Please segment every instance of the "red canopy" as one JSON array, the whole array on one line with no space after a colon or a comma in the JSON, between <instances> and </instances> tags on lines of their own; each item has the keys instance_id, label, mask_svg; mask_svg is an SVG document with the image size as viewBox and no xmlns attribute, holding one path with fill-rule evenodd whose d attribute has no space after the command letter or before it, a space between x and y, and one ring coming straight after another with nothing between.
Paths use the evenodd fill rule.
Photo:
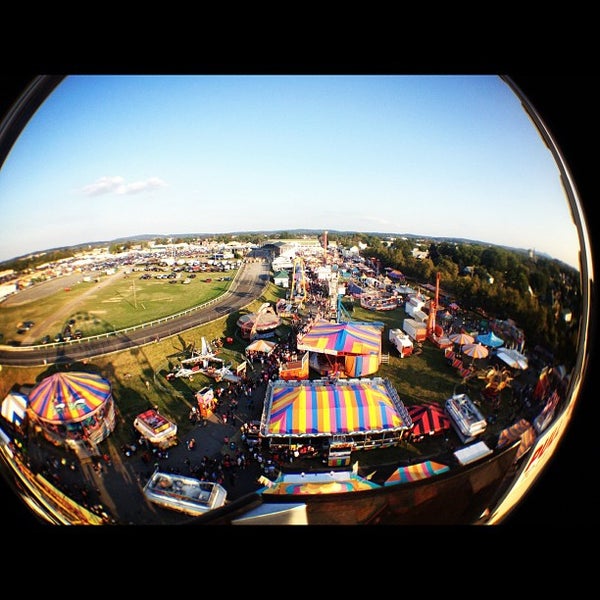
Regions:
<instances>
[{"instance_id":1,"label":"red canopy","mask_svg":"<svg viewBox=\"0 0 600 600\"><path fill-rule=\"evenodd\" d=\"M451 428L451 423L443 408L436 404L431 404L430 403L407 406L408 412L414 424L412 431L412 437L418 437L428 435L435 435Z\"/></svg>"}]
</instances>

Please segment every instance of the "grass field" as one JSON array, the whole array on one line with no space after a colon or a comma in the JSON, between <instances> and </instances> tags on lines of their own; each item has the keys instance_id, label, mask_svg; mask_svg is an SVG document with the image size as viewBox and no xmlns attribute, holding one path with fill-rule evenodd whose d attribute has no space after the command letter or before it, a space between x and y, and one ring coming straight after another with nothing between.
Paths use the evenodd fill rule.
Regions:
<instances>
[{"instance_id":1,"label":"grass field","mask_svg":"<svg viewBox=\"0 0 600 600\"><path fill-rule=\"evenodd\" d=\"M0 305L0 331L3 344L23 337L15 332L21 323L29 320L36 324L32 332L35 336L35 342L39 343L46 334L52 338L72 320L72 330L81 330L83 336L90 336L127 328L175 314L206 302L223 294L229 287L235 271L203 273L183 284L184 276L180 279L153 279L141 280L137 274L116 274L110 277L110 282L99 281L81 282L69 288L68 292L62 289L46 297L41 301L33 301L14 306Z\"/></svg>"}]
</instances>

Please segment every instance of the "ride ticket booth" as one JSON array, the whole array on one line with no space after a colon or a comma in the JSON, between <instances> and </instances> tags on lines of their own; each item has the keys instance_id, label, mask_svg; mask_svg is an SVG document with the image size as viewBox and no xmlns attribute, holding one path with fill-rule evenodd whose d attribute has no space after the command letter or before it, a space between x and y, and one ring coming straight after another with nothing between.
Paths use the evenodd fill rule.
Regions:
<instances>
[{"instance_id":1,"label":"ride ticket booth","mask_svg":"<svg viewBox=\"0 0 600 600\"><path fill-rule=\"evenodd\" d=\"M351 462L351 453L354 447L353 442L346 440L345 436L334 436L329 443L329 448L327 458L327 465L330 467L350 466Z\"/></svg>"},{"instance_id":2,"label":"ride ticket booth","mask_svg":"<svg viewBox=\"0 0 600 600\"><path fill-rule=\"evenodd\" d=\"M199 413L202 418L207 419L213 411L216 401L215 402L214 391L211 386L207 386L202 388L196 393L196 397Z\"/></svg>"}]
</instances>

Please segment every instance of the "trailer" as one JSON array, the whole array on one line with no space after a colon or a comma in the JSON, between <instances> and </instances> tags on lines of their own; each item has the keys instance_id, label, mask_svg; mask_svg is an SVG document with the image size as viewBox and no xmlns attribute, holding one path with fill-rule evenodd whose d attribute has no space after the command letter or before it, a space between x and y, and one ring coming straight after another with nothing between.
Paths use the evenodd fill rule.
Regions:
<instances>
[{"instance_id":1,"label":"trailer","mask_svg":"<svg viewBox=\"0 0 600 600\"><path fill-rule=\"evenodd\" d=\"M417 297L411 296L405 303L405 311L410 317L414 317L416 311L421 311L425 303L422 299Z\"/></svg>"},{"instance_id":2,"label":"trailer","mask_svg":"<svg viewBox=\"0 0 600 600\"><path fill-rule=\"evenodd\" d=\"M468 443L473 441L486 430L487 422L479 410L467 394L456 394L446 400L445 405L446 412L450 418L453 427L463 443Z\"/></svg>"},{"instance_id":3,"label":"trailer","mask_svg":"<svg viewBox=\"0 0 600 600\"><path fill-rule=\"evenodd\" d=\"M389 329L389 341L395 346L398 351L401 358L411 355L414 347L413 341L411 339L405 332L398 328L394 329Z\"/></svg>"},{"instance_id":4,"label":"trailer","mask_svg":"<svg viewBox=\"0 0 600 600\"><path fill-rule=\"evenodd\" d=\"M427 328L425 323L418 321L414 319L407 318L403 320L402 330L415 342L422 342L426 340L427 334Z\"/></svg>"}]
</instances>

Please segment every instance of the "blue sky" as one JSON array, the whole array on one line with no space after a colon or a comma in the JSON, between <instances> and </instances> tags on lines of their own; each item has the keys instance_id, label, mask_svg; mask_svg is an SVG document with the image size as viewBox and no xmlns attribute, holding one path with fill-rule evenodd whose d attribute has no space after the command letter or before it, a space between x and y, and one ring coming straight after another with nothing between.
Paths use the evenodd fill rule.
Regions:
<instances>
[{"instance_id":1,"label":"blue sky","mask_svg":"<svg viewBox=\"0 0 600 600\"><path fill-rule=\"evenodd\" d=\"M42 105L18 139L0 171L0 201L3 222L0 261L47 248L143 234L215 233L302 228L458 237L536 250L578 267L579 240L553 158L509 86L496 76L307 76L95 76L68 76Z\"/></svg>"}]
</instances>

